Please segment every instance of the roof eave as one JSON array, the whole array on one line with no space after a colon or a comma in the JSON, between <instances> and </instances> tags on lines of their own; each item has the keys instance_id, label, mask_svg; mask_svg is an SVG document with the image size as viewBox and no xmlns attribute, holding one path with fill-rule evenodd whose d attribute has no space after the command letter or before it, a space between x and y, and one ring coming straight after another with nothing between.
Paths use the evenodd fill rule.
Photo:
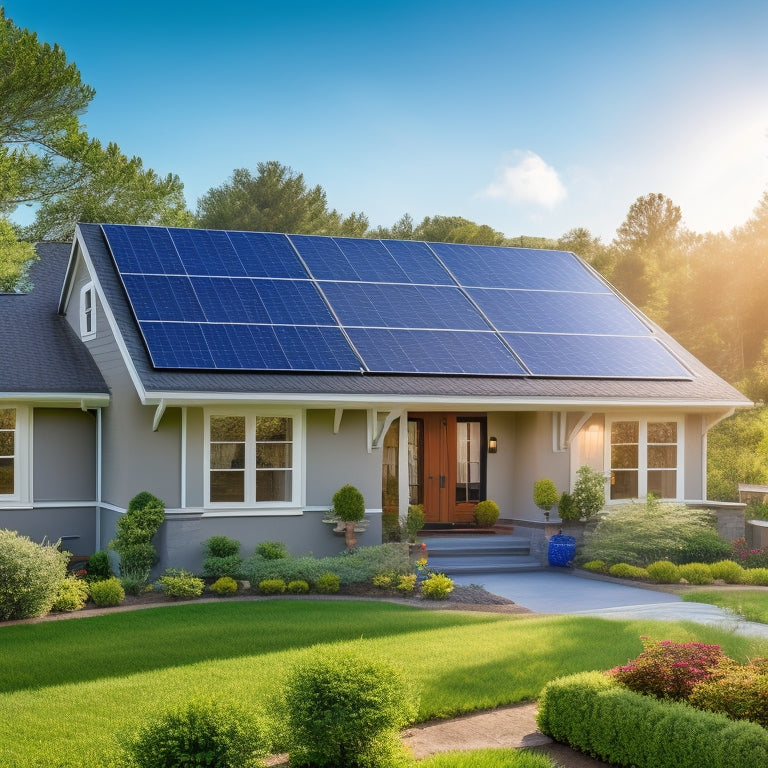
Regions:
<instances>
[{"instance_id":1,"label":"roof eave","mask_svg":"<svg viewBox=\"0 0 768 768\"><path fill-rule=\"evenodd\" d=\"M106 393L83 393L49 392L1 392L0 397L0 402L27 404L49 407L78 407L84 410L94 408L100 408L108 406L110 402L110 395Z\"/></svg>"}]
</instances>

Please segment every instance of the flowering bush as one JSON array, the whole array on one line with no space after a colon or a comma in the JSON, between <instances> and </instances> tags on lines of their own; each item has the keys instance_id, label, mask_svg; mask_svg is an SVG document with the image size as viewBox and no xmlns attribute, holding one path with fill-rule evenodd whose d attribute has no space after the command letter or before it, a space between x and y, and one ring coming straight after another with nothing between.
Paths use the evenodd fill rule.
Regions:
<instances>
[{"instance_id":1,"label":"flowering bush","mask_svg":"<svg viewBox=\"0 0 768 768\"><path fill-rule=\"evenodd\" d=\"M643 638L644 651L634 660L625 665L613 668L610 672L619 682L635 692L676 700L687 700L695 685L709 679L724 657L719 646L693 642L680 644L669 641L653 641L647 638Z\"/></svg>"},{"instance_id":2,"label":"flowering bush","mask_svg":"<svg viewBox=\"0 0 768 768\"><path fill-rule=\"evenodd\" d=\"M768 547L764 548L750 548L744 538L740 538L733 542L733 559L744 568L764 568L768 567Z\"/></svg>"}]
</instances>

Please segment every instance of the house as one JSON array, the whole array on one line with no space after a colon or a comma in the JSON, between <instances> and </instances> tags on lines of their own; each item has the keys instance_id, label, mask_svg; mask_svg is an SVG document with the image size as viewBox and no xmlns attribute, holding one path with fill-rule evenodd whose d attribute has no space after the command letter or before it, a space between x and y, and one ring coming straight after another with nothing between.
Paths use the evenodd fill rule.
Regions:
<instances>
[{"instance_id":1,"label":"house","mask_svg":"<svg viewBox=\"0 0 768 768\"><path fill-rule=\"evenodd\" d=\"M158 545L162 565L200 570L203 540L220 534L241 540L245 555L263 540L283 540L294 553L330 554L344 545L322 521L336 489L349 482L363 491L370 528L359 538L362 544L380 542L383 512L403 514L410 503L423 503L428 522L447 525L471 521L475 503L487 497L498 501L504 518L535 527L542 519L531 498L533 481L549 476L561 491L572 488L577 469L585 463L604 473L610 503L654 494L667 499L700 501L706 498L706 435L712 424L750 403L650 321L574 254L546 250L80 223L65 261L61 244L41 245L32 294L0 296L0 468L0 525L47 538L78 536L70 549L85 554L105 546L132 496L146 489L164 500L168 509Z\"/></svg>"}]
</instances>

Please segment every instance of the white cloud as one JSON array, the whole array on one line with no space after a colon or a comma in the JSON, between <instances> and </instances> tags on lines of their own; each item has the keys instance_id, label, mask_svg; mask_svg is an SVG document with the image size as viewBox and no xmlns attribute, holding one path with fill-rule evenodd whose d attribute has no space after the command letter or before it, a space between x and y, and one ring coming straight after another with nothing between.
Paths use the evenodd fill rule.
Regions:
<instances>
[{"instance_id":1,"label":"white cloud","mask_svg":"<svg viewBox=\"0 0 768 768\"><path fill-rule=\"evenodd\" d=\"M550 208L566 198L567 191L556 170L535 153L531 151L516 151L513 155L513 163L508 164L500 169L495 180L482 192L483 196L502 199L511 203L531 203Z\"/></svg>"}]
</instances>

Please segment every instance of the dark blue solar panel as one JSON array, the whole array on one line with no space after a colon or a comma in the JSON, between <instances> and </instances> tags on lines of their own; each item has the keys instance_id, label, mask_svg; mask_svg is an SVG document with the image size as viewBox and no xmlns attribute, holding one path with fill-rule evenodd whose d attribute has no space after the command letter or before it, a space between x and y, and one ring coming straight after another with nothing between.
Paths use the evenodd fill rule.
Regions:
<instances>
[{"instance_id":1,"label":"dark blue solar panel","mask_svg":"<svg viewBox=\"0 0 768 768\"><path fill-rule=\"evenodd\" d=\"M274 233L240 232L229 232L228 236L239 257L246 274L251 277L286 278L292 278L299 279L308 277L307 273L290 243L286 235Z\"/></svg>"},{"instance_id":2,"label":"dark blue solar panel","mask_svg":"<svg viewBox=\"0 0 768 768\"><path fill-rule=\"evenodd\" d=\"M408 282L431 285L455 285L455 282L436 258L426 243L417 241L383 240L383 244L403 271L408 276Z\"/></svg>"},{"instance_id":3,"label":"dark blue solar panel","mask_svg":"<svg viewBox=\"0 0 768 768\"><path fill-rule=\"evenodd\" d=\"M526 373L494 333L446 331L400 330L361 328L348 329L349 336L372 372L498 375L522 375Z\"/></svg>"},{"instance_id":4,"label":"dark blue solar panel","mask_svg":"<svg viewBox=\"0 0 768 768\"><path fill-rule=\"evenodd\" d=\"M588 294L582 293L501 290L491 289L468 289L468 293L496 328L501 331L622 335L649 335L649 328L613 293Z\"/></svg>"},{"instance_id":5,"label":"dark blue solar panel","mask_svg":"<svg viewBox=\"0 0 768 768\"><path fill-rule=\"evenodd\" d=\"M500 247L462 245L447 243L429 243L430 247L435 251L461 285L468 287L513 288L547 290L586 291L605 292L606 285L591 273L573 254L557 251Z\"/></svg>"},{"instance_id":6,"label":"dark blue solar panel","mask_svg":"<svg viewBox=\"0 0 768 768\"><path fill-rule=\"evenodd\" d=\"M124 274L123 281L131 301L134 312L138 321L151 320L197 322L207 319L188 278L176 276L146 275Z\"/></svg>"},{"instance_id":7,"label":"dark blue solar panel","mask_svg":"<svg viewBox=\"0 0 768 768\"><path fill-rule=\"evenodd\" d=\"M188 275L216 276L245 276L249 273L237 254L226 232L209 230L179 229L171 230L174 243Z\"/></svg>"},{"instance_id":8,"label":"dark blue solar panel","mask_svg":"<svg viewBox=\"0 0 768 768\"><path fill-rule=\"evenodd\" d=\"M502 334L533 375L547 376L617 378L689 378L690 374L656 339L648 337L590 336L543 334Z\"/></svg>"},{"instance_id":9,"label":"dark blue solar panel","mask_svg":"<svg viewBox=\"0 0 768 768\"><path fill-rule=\"evenodd\" d=\"M290 235L289 238L294 247L306 264L313 277L320 280L329 279L341 279L358 280L354 269L335 242L333 238L304 235Z\"/></svg>"},{"instance_id":10,"label":"dark blue solar panel","mask_svg":"<svg viewBox=\"0 0 768 768\"><path fill-rule=\"evenodd\" d=\"M194 323L141 322L140 326L148 347L154 368L163 368L214 369L215 365L214 359L201 331L201 325Z\"/></svg>"},{"instance_id":11,"label":"dark blue solar panel","mask_svg":"<svg viewBox=\"0 0 768 768\"><path fill-rule=\"evenodd\" d=\"M425 286L357 283L329 283L322 283L321 287L343 326L427 329L491 330L488 325L458 288Z\"/></svg>"},{"instance_id":12,"label":"dark blue solar panel","mask_svg":"<svg viewBox=\"0 0 768 768\"><path fill-rule=\"evenodd\" d=\"M102 225L110 243L119 271L125 273L171 274L184 275L185 270L174 246L168 229L156 227L142 227L118 225Z\"/></svg>"}]
</instances>

